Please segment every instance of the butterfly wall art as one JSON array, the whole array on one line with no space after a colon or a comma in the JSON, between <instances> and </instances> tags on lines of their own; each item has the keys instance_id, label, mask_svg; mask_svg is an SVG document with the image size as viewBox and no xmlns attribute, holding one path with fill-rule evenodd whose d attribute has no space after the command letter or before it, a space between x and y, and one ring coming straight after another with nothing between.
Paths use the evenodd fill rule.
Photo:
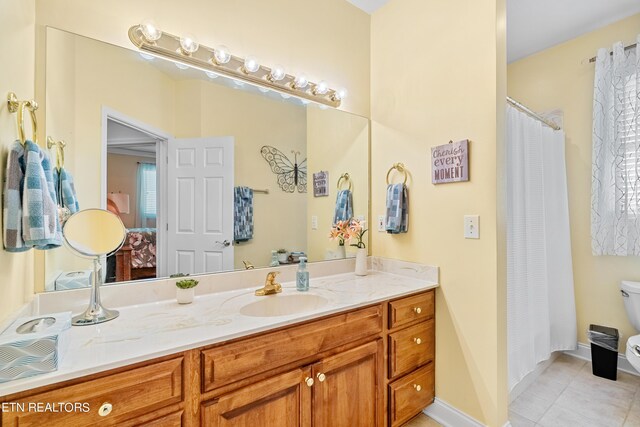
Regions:
<instances>
[{"instance_id":1,"label":"butterfly wall art","mask_svg":"<svg viewBox=\"0 0 640 427\"><path fill-rule=\"evenodd\" d=\"M270 146L263 146L261 149L261 155L269 164L273 173L277 175L277 182L282 191L290 193L297 191L300 193L307 193L307 158L298 163L298 157L301 153L297 151L292 151L294 158L293 162L283 153L274 147Z\"/></svg>"}]
</instances>

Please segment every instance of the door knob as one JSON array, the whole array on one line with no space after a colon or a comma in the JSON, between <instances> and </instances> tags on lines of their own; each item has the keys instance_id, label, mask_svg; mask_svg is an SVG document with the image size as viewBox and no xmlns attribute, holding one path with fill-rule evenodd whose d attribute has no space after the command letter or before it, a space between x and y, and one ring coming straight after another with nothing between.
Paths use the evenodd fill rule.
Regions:
<instances>
[{"instance_id":1,"label":"door knob","mask_svg":"<svg viewBox=\"0 0 640 427\"><path fill-rule=\"evenodd\" d=\"M216 241L216 243L223 245L225 247L229 247L231 245L230 241L226 240L222 241Z\"/></svg>"},{"instance_id":2,"label":"door knob","mask_svg":"<svg viewBox=\"0 0 640 427\"><path fill-rule=\"evenodd\" d=\"M318 372L317 377L320 382L324 382L326 378L326 375L323 373L319 373Z\"/></svg>"},{"instance_id":3,"label":"door knob","mask_svg":"<svg viewBox=\"0 0 640 427\"><path fill-rule=\"evenodd\" d=\"M305 380L305 382L308 387L312 387L314 383L314 379L310 377L307 377Z\"/></svg>"}]
</instances>

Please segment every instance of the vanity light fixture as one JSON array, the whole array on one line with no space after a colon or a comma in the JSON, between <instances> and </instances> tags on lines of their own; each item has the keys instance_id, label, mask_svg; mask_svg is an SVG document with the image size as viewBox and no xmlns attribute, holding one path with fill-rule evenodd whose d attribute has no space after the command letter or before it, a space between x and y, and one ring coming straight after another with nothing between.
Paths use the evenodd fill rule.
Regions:
<instances>
[{"instance_id":1,"label":"vanity light fixture","mask_svg":"<svg viewBox=\"0 0 640 427\"><path fill-rule=\"evenodd\" d=\"M205 72L210 78L214 75L227 77L237 81L272 90L288 97L293 96L333 107L338 107L346 95L346 91L331 89L324 80L318 83L310 82L304 74L294 75L287 74L282 66L277 65L272 68L261 65L257 59L251 56L244 58L233 55L225 45L219 45L214 48L199 44L193 36L185 35L181 37L159 30L152 21L146 20L140 24L132 26L129 30L128 35L133 44L146 54L172 61L180 68L191 67Z\"/></svg>"}]
</instances>

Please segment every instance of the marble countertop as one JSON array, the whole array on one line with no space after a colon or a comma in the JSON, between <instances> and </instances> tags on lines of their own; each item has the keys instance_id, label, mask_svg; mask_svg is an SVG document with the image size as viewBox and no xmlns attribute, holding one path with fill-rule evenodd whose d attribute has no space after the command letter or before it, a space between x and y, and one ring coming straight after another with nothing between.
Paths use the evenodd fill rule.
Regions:
<instances>
[{"instance_id":1,"label":"marble countertop","mask_svg":"<svg viewBox=\"0 0 640 427\"><path fill-rule=\"evenodd\" d=\"M114 308L120 310L120 317L113 321L93 326L73 327L65 334L69 344L57 372L46 374L0 384L0 397L11 394L124 366L191 349L226 341L258 332L281 327L437 287L436 282L380 271L371 271L368 276L360 277L350 273L311 278L309 294L320 295L328 301L322 306L302 313L270 317L252 317L241 314L240 309L247 304L266 298L280 298L287 295L299 294L293 282L283 283L283 293L274 296L258 297L254 295L255 287L234 290L197 296L192 304L180 305L174 299Z\"/></svg>"}]
</instances>

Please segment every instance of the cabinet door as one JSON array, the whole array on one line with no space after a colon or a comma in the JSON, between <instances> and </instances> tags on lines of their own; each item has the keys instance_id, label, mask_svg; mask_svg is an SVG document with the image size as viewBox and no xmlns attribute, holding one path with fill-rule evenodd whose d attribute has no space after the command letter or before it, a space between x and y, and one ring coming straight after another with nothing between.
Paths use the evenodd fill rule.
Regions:
<instances>
[{"instance_id":1,"label":"cabinet door","mask_svg":"<svg viewBox=\"0 0 640 427\"><path fill-rule=\"evenodd\" d=\"M245 426L278 427L311 427L311 386L307 385L306 379L311 377L311 372L308 368L287 372L227 394L202 405L202 425L209 427Z\"/></svg>"},{"instance_id":2,"label":"cabinet door","mask_svg":"<svg viewBox=\"0 0 640 427\"><path fill-rule=\"evenodd\" d=\"M367 427L383 425L383 392L381 383L383 378L382 349L382 341L378 340L325 359L312 366L315 383L313 387L313 413L314 427Z\"/></svg>"}]
</instances>

